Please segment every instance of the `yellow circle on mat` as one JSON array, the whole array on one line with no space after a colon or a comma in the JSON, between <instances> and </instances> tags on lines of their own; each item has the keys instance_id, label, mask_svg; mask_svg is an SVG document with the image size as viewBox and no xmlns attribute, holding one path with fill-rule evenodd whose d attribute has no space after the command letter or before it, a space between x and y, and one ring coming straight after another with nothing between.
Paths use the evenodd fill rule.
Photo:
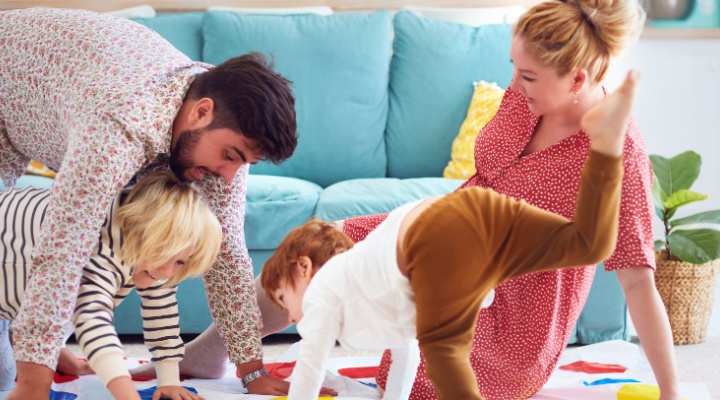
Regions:
<instances>
[{"instance_id":1,"label":"yellow circle on mat","mask_svg":"<svg viewBox=\"0 0 720 400\"><path fill-rule=\"evenodd\" d=\"M646 384L626 384L619 389L617 393L617 400L658 400L660 397L660 391L658 386ZM682 400L687 400L683 397L681 397Z\"/></svg>"}]
</instances>

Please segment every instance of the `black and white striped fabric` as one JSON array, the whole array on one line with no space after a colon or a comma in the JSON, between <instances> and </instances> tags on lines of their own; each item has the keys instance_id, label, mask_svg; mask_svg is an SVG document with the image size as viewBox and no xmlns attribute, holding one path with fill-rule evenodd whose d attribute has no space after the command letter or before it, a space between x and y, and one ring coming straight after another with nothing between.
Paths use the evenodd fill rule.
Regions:
<instances>
[{"instance_id":1,"label":"black and white striped fabric","mask_svg":"<svg viewBox=\"0 0 720 400\"><path fill-rule=\"evenodd\" d=\"M122 243L122 235L112 217L120 204L122 196L118 195L112 204L100 232L98 244L94 249L88 263L84 268L74 315L75 333L80 346L93 368L105 385L115 378L130 375L123 362L124 353L113 324L114 309L129 293L134 287L131 271L122 264L119 257ZM39 231L50 196L50 190L27 188L0 191L0 221L4 221L0 229L0 259L2 263L2 284L0 288L0 319L14 320L23 298L26 283L32 268L31 256L32 248ZM145 342L152 355L158 377L158 386L179 385L179 362L184 354L184 346L179 334L179 318L176 297L177 286L166 288L159 284L143 290L137 290L141 300L141 309Z\"/></svg>"},{"instance_id":2,"label":"black and white striped fabric","mask_svg":"<svg viewBox=\"0 0 720 400\"><path fill-rule=\"evenodd\" d=\"M38 235L50 197L50 191L43 189L28 188L19 190L0 190L0 255L0 261L2 265L2 280L0 300L0 319L13 320L17 316L25 290L25 285L28 279L32 264L31 257L35 239Z\"/></svg>"}]
</instances>

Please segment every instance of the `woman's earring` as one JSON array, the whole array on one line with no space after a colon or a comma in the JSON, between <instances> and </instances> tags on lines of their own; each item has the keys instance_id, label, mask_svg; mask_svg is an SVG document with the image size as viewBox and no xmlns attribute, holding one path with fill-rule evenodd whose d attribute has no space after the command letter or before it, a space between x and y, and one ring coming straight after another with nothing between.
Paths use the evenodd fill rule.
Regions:
<instances>
[{"instance_id":1,"label":"woman's earring","mask_svg":"<svg viewBox=\"0 0 720 400\"><path fill-rule=\"evenodd\" d=\"M578 104L578 92L575 91L574 93L573 91L574 95L573 104Z\"/></svg>"}]
</instances>

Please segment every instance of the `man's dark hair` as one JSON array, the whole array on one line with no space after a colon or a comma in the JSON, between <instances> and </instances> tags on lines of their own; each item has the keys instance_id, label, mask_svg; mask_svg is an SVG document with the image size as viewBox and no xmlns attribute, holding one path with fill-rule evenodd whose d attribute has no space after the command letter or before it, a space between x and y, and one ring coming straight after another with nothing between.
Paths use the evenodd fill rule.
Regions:
<instances>
[{"instance_id":1,"label":"man's dark hair","mask_svg":"<svg viewBox=\"0 0 720 400\"><path fill-rule=\"evenodd\" d=\"M194 100L209 98L215 102L214 119L207 128L212 129L227 128L238 132L257 143L259 150L265 154L265 158L277 165L291 156L297 145L295 102L290 86L291 82L272 69L273 63L268 63L264 55L258 52L253 52L241 56L232 58L205 73L198 75L188 90L187 97Z\"/></svg>"}]
</instances>

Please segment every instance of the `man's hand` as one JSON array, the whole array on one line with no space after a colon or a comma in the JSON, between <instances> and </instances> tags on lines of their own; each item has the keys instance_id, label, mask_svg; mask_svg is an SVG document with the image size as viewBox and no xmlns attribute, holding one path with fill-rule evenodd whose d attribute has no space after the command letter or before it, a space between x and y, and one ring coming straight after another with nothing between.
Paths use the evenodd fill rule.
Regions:
<instances>
[{"instance_id":1,"label":"man's hand","mask_svg":"<svg viewBox=\"0 0 720 400\"><path fill-rule=\"evenodd\" d=\"M246 388L249 394L262 395L274 395L283 396L288 394L289 386L289 382L273 376L263 376L256 379L249 383Z\"/></svg>"},{"instance_id":2,"label":"man's hand","mask_svg":"<svg viewBox=\"0 0 720 400\"><path fill-rule=\"evenodd\" d=\"M51 369L42 365L31 363L17 362L17 385L8 396L6 400L47 400L50 396L50 390L55 372Z\"/></svg>"},{"instance_id":3,"label":"man's hand","mask_svg":"<svg viewBox=\"0 0 720 400\"><path fill-rule=\"evenodd\" d=\"M288 394L289 382L283 380L276 377L265 375L257 378L248 383L246 387L245 387L249 394L260 395L278 395L282 396ZM235 364L240 377L244 377L255 371L259 370L263 367L263 363L261 360L257 360L242 364Z\"/></svg>"},{"instance_id":4,"label":"man's hand","mask_svg":"<svg viewBox=\"0 0 720 400\"><path fill-rule=\"evenodd\" d=\"M204 398L188 390L181 386L161 386L156 389L153 395L152 400L168 399L175 400L204 400Z\"/></svg>"}]
</instances>

